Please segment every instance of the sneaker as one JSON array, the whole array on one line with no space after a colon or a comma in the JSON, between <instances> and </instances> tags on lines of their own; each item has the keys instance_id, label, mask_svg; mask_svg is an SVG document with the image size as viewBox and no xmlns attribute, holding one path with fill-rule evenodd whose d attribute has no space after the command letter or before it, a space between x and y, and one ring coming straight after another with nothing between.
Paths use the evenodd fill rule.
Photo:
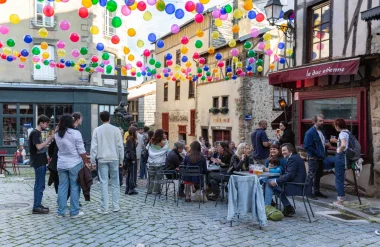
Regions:
<instances>
[{"instance_id":1,"label":"sneaker","mask_svg":"<svg viewBox=\"0 0 380 247\"><path fill-rule=\"evenodd\" d=\"M71 216L71 219L79 218L83 216L85 214L82 212L80 212L76 215Z\"/></svg>"},{"instance_id":2,"label":"sneaker","mask_svg":"<svg viewBox=\"0 0 380 247\"><path fill-rule=\"evenodd\" d=\"M333 205L337 206L338 207L344 207L344 201L342 200L338 200L334 202L333 201Z\"/></svg>"},{"instance_id":3,"label":"sneaker","mask_svg":"<svg viewBox=\"0 0 380 247\"><path fill-rule=\"evenodd\" d=\"M282 212L285 217L289 217L295 214L295 210L293 206L289 205L290 206L285 206L284 210Z\"/></svg>"},{"instance_id":4,"label":"sneaker","mask_svg":"<svg viewBox=\"0 0 380 247\"><path fill-rule=\"evenodd\" d=\"M113 212L119 212L120 211L120 207L113 209Z\"/></svg>"},{"instance_id":5,"label":"sneaker","mask_svg":"<svg viewBox=\"0 0 380 247\"><path fill-rule=\"evenodd\" d=\"M49 208L44 206L43 207L42 203L40 207L44 209L49 210Z\"/></svg>"},{"instance_id":6,"label":"sneaker","mask_svg":"<svg viewBox=\"0 0 380 247\"><path fill-rule=\"evenodd\" d=\"M56 217L61 219L65 217L65 215L62 215L56 214Z\"/></svg>"},{"instance_id":7,"label":"sneaker","mask_svg":"<svg viewBox=\"0 0 380 247\"><path fill-rule=\"evenodd\" d=\"M317 192L314 192L314 196L327 199L329 197L323 194L319 191L315 191Z\"/></svg>"},{"instance_id":8,"label":"sneaker","mask_svg":"<svg viewBox=\"0 0 380 247\"><path fill-rule=\"evenodd\" d=\"M130 195L137 195L138 193L138 192L134 190L135 191L131 191L127 194Z\"/></svg>"},{"instance_id":9,"label":"sneaker","mask_svg":"<svg viewBox=\"0 0 380 247\"><path fill-rule=\"evenodd\" d=\"M96 211L100 214L104 214L104 215L109 213L106 211L101 210L103 209L99 209Z\"/></svg>"},{"instance_id":10,"label":"sneaker","mask_svg":"<svg viewBox=\"0 0 380 247\"><path fill-rule=\"evenodd\" d=\"M47 214L49 213L49 209L45 209L41 207L39 208L33 208L32 213L33 214Z\"/></svg>"}]
</instances>

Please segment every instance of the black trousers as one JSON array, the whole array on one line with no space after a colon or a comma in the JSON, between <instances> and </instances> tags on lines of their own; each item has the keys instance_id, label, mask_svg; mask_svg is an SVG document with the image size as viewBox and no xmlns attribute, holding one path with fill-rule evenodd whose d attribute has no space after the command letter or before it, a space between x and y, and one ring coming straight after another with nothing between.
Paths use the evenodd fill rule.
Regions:
<instances>
[{"instance_id":1,"label":"black trousers","mask_svg":"<svg viewBox=\"0 0 380 247\"><path fill-rule=\"evenodd\" d=\"M128 166L126 182L126 193L129 193L135 191L137 176L137 163L135 162L131 163L129 163Z\"/></svg>"},{"instance_id":2,"label":"black trousers","mask_svg":"<svg viewBox=\"0 0 380 247\"><path fill-rule=\"evenodd\" d=\"M308 160L309 169L309 173L312 183L313 193L318 192L319 192L320 188L320 180L323 175L324 166L323 161L324 160L310 160L312 159Z\"/></svg>"},{"instance_id":3,"label":"black trousers","mask_svg":"<svg viewBox=\"0 0 380 247\"><path fill-rule=\"evenodd\" d=\"M213 194L218 195L220 194L220 190L219 185L221 182L222 177L221 176L219 171L217 172L210 172L208 175L209 179L209 183L210 183Z\"/></svg>"}]
</instances>

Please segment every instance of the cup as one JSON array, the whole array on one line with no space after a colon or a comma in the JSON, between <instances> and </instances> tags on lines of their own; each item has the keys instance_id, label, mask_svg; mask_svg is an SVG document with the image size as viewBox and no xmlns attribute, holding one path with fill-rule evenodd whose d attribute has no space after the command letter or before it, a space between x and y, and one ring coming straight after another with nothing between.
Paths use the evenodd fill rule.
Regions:
<instances>
[{"instance_id":1,"label":"cup","mask_svg":"<svg viewBox=\"0 0 380 247\"><path fill-rule=\"evenodd\" d=\"M332 135L331 134L330 141L330 142L334 142L336 140L336 136Z\"/></svg>"},{"instance_id":2,"label":"cup","mask_svg":"<svg viewBox=\"0 0 380 247\"><path fill-rule=\"evenodd\" d=\"M249 173L252 174L254 173L254 165L249 165Z\"/></svg>"},{"instance_id":3,"label":"cup","mask_svg":"<svg viewBox=\"0 0 380 247\"><path fill-rule=\"evenodd\" d=\"M279 134L281 133L281 130L280 129L276 129L276 133Z\"/></svg>"}]
</instances>

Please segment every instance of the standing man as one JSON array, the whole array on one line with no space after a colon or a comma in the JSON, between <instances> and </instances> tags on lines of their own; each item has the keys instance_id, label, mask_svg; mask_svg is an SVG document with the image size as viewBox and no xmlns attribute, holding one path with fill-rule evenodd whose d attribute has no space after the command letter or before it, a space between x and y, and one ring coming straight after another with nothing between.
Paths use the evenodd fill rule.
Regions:
<instances>
[{"instance_id":1,"label":"standing man","mask_svg":"<svg viewBox=\"0 0 380 247\"><path fill-rule=\"evenodd\" d=\"M147 163L147 150L146 148L150 140L149 139L148 135L149 127L145 126L144 125L143 131L141 134L143 137L143 143L141 156L140 163L140 167L139 178L142 179L146 178L147 174L146 161Z\"/></svg>"},{"instance_id":2,"label":"standing man","mask_svg":"<svg viewBox=\"0 0 380 247\"><path fill-rule=\"evenodd\" d=\"M133 180L137 183L137 175L139 172L141 168L140 165L141 163L142 153L144 150L144 137L142 133L143 132L143 128L141 127L139 127L137 133L136 131L137 136L137 140L136 155L137 160L136 163L135 175L134 176L135 180ZM135 186L138 185L136 183L135 185Z\"/></svg>"},{"instance_id":3,"label":"standing man","mask_svg":"<svg viewBox=\"0 0 380 247\"><path fill-rule=\"evenodd\" d=\"M107 110L100 113L100 118L103 124L94 130L91 145L91 163L95 163L98 159L98 175L101 185L101 207L97 212L101 214L108 214L109 207L108 198L108 175L110 174L111 181L112 197L113 212L116 212L120 210L119 203L120 192L119 169L122 166L124 158L124 152L123 139L119 129L109 123L110 121L110 114Z\"/></svg>"},{"instance_id":4,"label":"standing man","mask_svg":"<svg viewBox=\"0 0 380 247\"><path fill-rule=\"evenodd\" d=\"M267 128L267 121L263 120L261 120L258 125L258 127L251 135L251 142L253 146L253 157L255 161L262 165L265 165L266 161L266 160L269 156L269 152L271 144L269 140L265 131Z\"/></svg>"},{"instance_id":5,"label":"standing man","mask_svg":"<svg viewBox=\"0 0 380 247\"><path fill-rule=\"evenodd\" d=\"M306 132L304 140L303 148L306 149L309 168L309 172L311 176L313 183L312 185L313 189L313 194L312 198L317 200L317 197L326 198L328 197L320 192L320 180L323 174L324 164L323 166L323 161L327 155L326 152L326 147L330 147L330 143L325 139L322 129L324 121L324 117L321 113L312 118L313 126Z\"/></svg>"},{"instance_id":6,"label":"standing man","mask_svg":"<svg viewBox=\"0 0 380 247\"><path fill-rule=\"evenodd\" d=\"M37 127L31 131L29 137L30 159L30 164L34 169L35 173L34 196L34 201L32 213L35 214L49 214L49 208L45 207L40 203L42 203L43 193L45 188L46 166L48 163L47 155L46 153L48 144L54 139L54 135L51 136L44 141L43 142L41 132L44 131L48 128L48 124L50 120L47 116L43 115L39 115L37 122Z\"/></svg>"}]
</instances>

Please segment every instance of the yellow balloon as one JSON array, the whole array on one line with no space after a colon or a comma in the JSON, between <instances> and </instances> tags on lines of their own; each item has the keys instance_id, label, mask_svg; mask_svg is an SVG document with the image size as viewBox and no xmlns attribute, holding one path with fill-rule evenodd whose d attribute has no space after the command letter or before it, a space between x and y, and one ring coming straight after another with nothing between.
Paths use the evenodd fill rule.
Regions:
<instances>
[{"instance_id":1,"label":"yellow balloon","mask_svg":"<svg viewBox=\"0 0 380 247\"><path fill-rule=\"evenodd\" d=\"M215 48L212 46L208 48L208 52L209 54L213 54L215 52Z\"/></svg>"},{"instance_id":2,"label":"yellow balloon","mask_svg":"<svg viewBox=\"0 0 380 247\"><path fill-rule=\"evenodd\" d=\"M263 36L264 40L267 41L271 40L271 35L269 33L265 33Z\"/></svg>"},{"instance_id":3,"label":"yellow balloon","mask_svg":"<svg viewBox=\"0 0 380 247\"><path fill-rule=\"evenodd\" d=\"M235 47L236 45L236 41L233 39L232 38L229 42L229 46L231 47Z\"/></svg>"},{"instance_id":4,"label":"yellow balloon","mask_svg":"<svg viewBox=\"0 0 380 247\"><path fill-rule=\"evenodd\" d=\"M40 37L45 38L48 36L48 32L46 28L43 28L39 29L38 33Z\"/></svg>"},{"instance_id":5,"label":"yellow balloon","mask_svg":"<svg viewBox=\"0 0 380 247\"><path fill-rule=\"evenodd\" d=\"M90 8L92 5L92 1L90 0L82 0L82 5L86 8Z\"/></svg>"},{"instance_id":6,"label":"yellow balloon","mask_svg":"<svg viewBox=\"0 0 380 247\"><path fill-rule=\"evenodd\" d=\"M66 55L66 51L63 49L58 49L57 51L57 55L60 57L64 57Z\"/></svg>"},{"instance_id":7,"label":"yellow balloon","mask_svg":"<svg viewBox=\"0 0 380 247\"><path fill-rule=\"evenodd\" d=\"M270 43L265 43L264 51L265 50L271 49L270 48Z\"/></svg>"},{"instance_id":8,"label":"yellow balloon","mask_svg":"<svg viewBox=\"0 0 380 247\"><path fill-rule=\"evenodd\" d=\"M263 71L263 67L262 66L258 66L257 69L258 72L262 72Z\"/></svg>"},{"instance_id":9,"label":"yellow balloon","mask_svg":"<svg viewBox=\"0 0 380 247\"><path fill-rule=\"evenodd\" d=\"M180 65L176 64L174 67L175 72L176 71L180 70L181 66L180 68Z\"/></svg>"},{"instance_id":10,"label":"yellow balloon","mask_svg":"<svg viewBox=\"0 0 380 247\"><path fill-rule=\"evenodd\" d=\"M181 53L183 54L187 54L188 52L188 48L186 46L182 46L181 49Z\"/></svg>"},{"instance_id":11,"label":"yellow balloon","mask_svg":"<svg viewBox=\"0 0 380 247\"><path fill-rule=\"evenodd\" d=\"M129 28L127 32L127 33L130 37L134 37L136 34L136 30L133 28Z\"/></svg>"},{"instance_id":12,"label":"yellow balloon","mask_svg":"<svg viewBox=\"0 0 380 247\"><path fill-rule=\"evenodd\" d=\"M5 47L4 49L3 47L3 53L8 56L9 55L13 54L12 53L12 51L9 47Z\"/></svg>"},{"instance_id":13,"label":"yellow balloon","mask_svg":"<svg viewBox=\"0 0 380 247\"><path fill-rule=\"evenodd\" d=\"M77 64L74 66L75 70L79 71L80 67L79 64Z\"/></svg>"},{"instance_id":14,"label":"yellow balloon","mask_svg":"<svg viewBox=\"0 0 380 247\"><path fill-rule=\"evenodd\" d=\"M210 0L200 0L198 1L202 4L206 4L210 2Z\"/></svg>"},{"instance_id":15,"label":"yellow balloon","mask_svg":"<svg viewBox=\"0 0 380 247\"><path fill-rule=\"evenodd\" d=\"M133 56L135 55L130 54L129 56L128 54L128 59L129 61L133 61L135 57ZM133 67L132 70L133 72Z\"/></svg>"},{"instance_id":16,"label":"yellow balloon","mask_svg":"<svg viewBox=\"0 0 380 247\"><path fill-rule=\"evenodd\" d=\"M291 55L293 52L294 51L290 48L287 48L286 51L286 55Z\"/></svg>"},{"instance_id":17,"label":"yellow balloon","mask_svg":"<svg viewBox=\"0 0 380 247\"><path fill-rule=\"evenodd\" d=\"M189 61L187 61L185 65L187 68L191 67L192 63Z\"/></svg>"},{"instance_id":18,"label":"yellow balloon","mask_svg":"<svg viewBox=\"0 0 380 247\"><path fill-rule=\"evenodd\" d=\"M130 53L130 49L128 47L124 46L123 49L124 54L126 55Z\"/></svg>"},{"instance_id":19,"label":"yellow balloon","mask_svg":"<svg viewBox=\"0 0 380 247\"><path fill-rule=\"evenodd\" d=\"M134 67L132 67L131 72L135 72L136 70L136 68Z\"/></svg>"},{"instance_id":20,"label":"yellow balloon","mask_svg":"<svg viewBox=\"0 0 380 247\"><path fill-rule=\"evenodd\" d=\"M233 12L233 16L235 19L239 19L242 18L243 14L243 11L240 9L235 9Z\"/></svg>"},{"instance_id":21,"label":"yellow balloon","mask_svg":"<svg viewBox=\"0 0 380 247\"><path fill-rule=\"evenodd\" d=\"M242 68L243 67L243 63L239 61L239 62L236 63L237 68Z\"/></svg>"},{"instance_id":22,"label":"yellow balloon","mask_svg":"<svg viewBox=\"0 0 380 247\"><path fill-rule=\"evenodd\" d=\"M15 50L14 49L13 54L16 58L17 57L21 54L17 51Z\"/></svg>"},{"instance_id":23,"label":"yellow balloon","mask_svg":"<svg viewBox=\"0 0 380 247\"><path fill-rule=\"evenodd\" d=\"M174 76L178 78L180 75L177 71L174 75Z\"/></svg>"},{"instance_id":24,"label":"yellow balloon","mask_svg":"<svg viewBox=\"0 0 380 247\"><path fill-rule=\"evenodd\" d=\"M218 18L216 18L215 21L215 26L219 27L223 25L222 20Z\"/></svg>"},{"instance_id":25,"label":"yellow balloon","mask_svg":"<svg viewBox=\"0 0 380 247\"><path fill-rule=\"evenodd\" d=\"M143 16L143 19L146 21L148 21L152 19L152 15L151 12L147 11L146 11Z\"/></svg>"},{"instance_id":26,"label":"yellow balloon","mask_svg":"<svg viewBox=\"0 0 380 247\"><path fill-rule=\"evenodd\" d=\"M20 21L20 17L16 14L11 14L9 17L9 21L13 24L18 24Z\"/></svg>"},{"instance_id":27,"label":"yellow balloon","mask_svg":"<svg viewBox=\"0 0 380 247\"><path fill-rule=\"evenodd\" d=\"M43 52L42 54L42 58L47 59L51 56L50 55L48 52Z\"/></svg>"},{"instance_id":28,"label":"yellow balloon","mask_svg":"<svg viewBox=\"0 0 380 247\"><path fill-rule=\"evenodd\" d=\"M239 61L238 57L234 56L232 59L233 64L234 63L237 63Z\"/></svg>"},{"instance_id":29,"label":"yellow balloon","mask_svg":"<svg viewBox=\"0 0 380 247\"><path fill-rule=\"evenodd\" d=\"M135 10L137 7L137 1L135 1L133 5L129 6L129 7L131 10Z\"/></svg>"},{"instance_id":30,"label":"yellow balloon","mask_svg":"<svg viewBox=\"0 0 380 247\"><path fill-rule=\"evenodd\" d=\"M78 61L79 64L85 64L86 63L86 59L84 58L80 58Z\"/></svg>"},{"instance_id":31,"label":"yellow balloon","mask_svg":"<svg viewBox=\"0 0 380 247\"><path fill-rule=\"evenodd\" d=\"M46 50L48 47L48 46L47 42L41 42L40 46L42 50Z\"/></svg>"},{"instance_id":32,"label":"yellow balloon","mask_svg":"<svg viewBox=\"0 0 380 247\"><path fill-rule=\"evenodd\" d=\"M90 27L90 33L94 35L98 34L99 32L99 28L96 26L94 25Z\"/></svg>"},{"instance_id":33,"label":"yellow balloon","mask_svg":"<svg viewBox=\"0 0 380 247\"><path fill-rule=\"evenodd\" d=\"M27 59L28 58L22 56L19 58L21 62L25 62Z\"/></svg>"},{"instance_id":34,"label":"yellow balloon","mask_svg":"<svg viewBox=\"0 0 380 247\"><path fill-rule=\"evenodd\" d=\"M196 32L196 36L199 37L203 37L204 35L204 33L202 29L198 29Z\"/></svg>"},{"instance_id":35,"label":"yellow balloon","mask_svg":"<svg viewBox=\"0 0 380 247\"><path fill-rule=\"evenodd\" d=\"M220 33L217 31L213 31L211 35L212 38L214 39L218 39L220 37Z\"/></svg>"},{"instance_id":36,"label":"yellow balloon","mask_svg":"<svg viewBox=\"0 0 380 247\"><path fill-rule=\"evenodd\" d=\"M127 71L125 67L122 67L121 70L122 75L125 76L127 73Z\"/></svg>"},{"instance_id":37,"label":"yellow balloon","mask_svg":"<svg viewBox=\"0 0 380 247\"><path fill-rule=\"evenodd\" d=\"M140 48L142 48L144 46L144 42L142 40L138 40L137 42L137 46Z\"/></svg>"}]
</instances>

